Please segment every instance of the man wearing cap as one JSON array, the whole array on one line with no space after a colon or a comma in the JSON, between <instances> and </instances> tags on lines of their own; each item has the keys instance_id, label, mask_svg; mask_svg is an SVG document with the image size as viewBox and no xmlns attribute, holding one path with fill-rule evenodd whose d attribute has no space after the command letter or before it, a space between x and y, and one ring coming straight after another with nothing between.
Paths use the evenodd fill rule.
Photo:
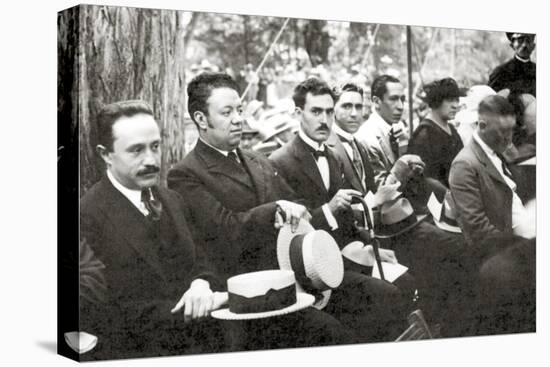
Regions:
<instances>
[{"instance_id":1,"label":"man wearing cap","mask_svg":"<svg viewBox=\"0 0 550 367\"><path fill-rule=\"evenodd\" d=\"M213 308L214 295L211 289L216 287L217 281L199 248L195 246L186 222L186 205L177 193L159 186L161 147L160 131L149 106L144 101L122 101L107 105L101 110L92 128L93 143L107 168L104 177L86 192L80 203L81 249L88 249L86 258L98 273L92 279L85 273L81 273L81 323L81 329L99 337L97 347L82 357L93 359L105 359L223 351L225 346L219 340L220 326L211 320L187 322L204 318Z\"/></svg>"},{"instance_id":2,"label":"man wearing cap","mask_svg":"<svg viewBox=\"0 0 550 367\"><path fill-rule=\"evenodd\" d=\"M296 86L293 97L300 122L300 130L292 140L272 154L269 159L273 162L278 171L312 212L312 225L318 229L323 229L332 234L341 249L358 236L351 207L352 196L362 196L362 192L351 188L345 177L342 163L335 153L325 144L331 133L334 110L334 99L332 90L326 83L316 78L309 78ZM342 285L335 290L325 310L350 327L360 331L365 341L391 340L399 330L400 318L405 317L407 304L396 287L390 284L353 271L346 271Z\"/></svg>"},{"instance_id":3,"label":"man wearing cap","mask_svg":"<svg viewBox=\"0 0 550 367\"><path fill-rule=\"evenodd\" d=\"M277 231L286 222L295 230L300 220L309 220L310 214L304 206L291 201L296 196L265 157L259 154L239 148L243 120L237 83L228 75L221 73L203 73L194 78L187 87L189 113L199 130L200 137L194 149L180 162L174 166L168 175L168 186L184 196L190 212L188 218L195 243L204 250L223 281L238 274L278 268L276 245ZM350 342L340 322L322 312L309 309L307 314L300 313L302 319L279 319L277 327L289 331L280 336L274 335L273 330L263 330L252 325L256 338L250 338L254 348L269 346L273 348ZM270 339L264 345L265 338Z\"/></svg>"},{"instance_id":4,"label":"man wearing cap","mask_svg":"<svg viewBox=\"0 0 550 367\"><path fill-rule=\"evenodd\" d=\"M532 223L525 223L526 217L534 221L534 216L527 210L516 192L517 187L514 176L507 166L502 154L511 143L516 119L513 106L502 96L492 94L481 101L478 111L478 126L471 141L458 155L452 163L450 175L450 187L457 211L457 219L468 242L469 266L475 271L479 271L479 310L490 322L491 326L488 330L486 325L479 333L526 331L534 331L535 286L534 281L535 253L535 229ZM508 321L521 319L522 314L527 316L528 322L524 320L515 324Z\"/></svg>"},{"instance_id":5,"label":"man wearing cap","mask_svg":"<svg viewBox=\"0 0 550 367\"><path fill-rule=\"evenodd\" d=\"M527 93L536 97L536 64L530 60L531 55L534 50L536 45L535 34L512 32L506 32L506 36L510 42L510 46L514 51L514 57L510 60L496 67L490 74L488 85L497 92L507 89L511 92L523 93Z\"/></svg>"}]
</instances>

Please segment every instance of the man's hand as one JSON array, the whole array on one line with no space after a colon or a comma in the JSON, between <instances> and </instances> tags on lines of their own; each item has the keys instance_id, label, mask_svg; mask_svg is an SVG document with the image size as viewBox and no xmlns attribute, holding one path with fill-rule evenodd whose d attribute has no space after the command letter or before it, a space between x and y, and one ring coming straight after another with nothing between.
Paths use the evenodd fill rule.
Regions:
<instances>
[{"instance_id":1,"label":"man's hand","mask_svg":"<svg viewBox=\"0 0 550 367\"><path fill-rule=\"evenodd\" d=\"M188 322L192 320L207 317L214 308L214 294L211 290L208 282L202 279L197 279L192 282L190 287L183 295L177 304L171 311L173 313L177 313L184 307L184 322Z\"/></svg>"},{"instance_id":2,"label":"man's hand","mask_svg":"<svg viewBox=\"0 0 550 367\"><path fill-rule=\"evenodd\" d=\"M379 251L381 261L390 263L395 264L398 262L398 261L393 250L384 249L380 248Z\"/></svg>"},{"instance_id":3,"label":"man's hand","mask_svg":"<svg viewBox=\"0 0 550 367\"><path fill-rule=\"evenodd\" d=\"M367 194L365 198L366 203L372 208L378 207L384 203L395 199L401 194L398 190L401 183L397 182L393 184L384 184L380 186L374 195Z\"/></svg>"},{"instance_id":4,"label":"man's hand","mask_svg":"<svg viewBox=\"0 0 550 367\"><path fill-rule=\"evenodd\" d=\"M351 201L354 196L362 197L362 194L358 191L350 189L340 189L333 197L328 204L330 211L334 214L340 211L351 207Z\"/></svg>"},{"instance_id":5,"label":"man's hand","mask_svg":"<svg viewBox=\"0 0 550 367\"><path fill-rule=\"evenodd\" d=\"M311 215L305 206L288 201L284 200L280 200L276 202L277 204L277 210L275 216L275 223L274 225L276 229L281 228L285 223L291 225L291 230L294 234L298 226L300 219L303 219L310 222Z\"/></svg>"},{"instance_id":6,"label":"man's hand","mask_svg":"<svg viewBox=\"0 0 550 367\"><path fill-rule=\"evenodd\" d=\"M401 121L398 122L392 125L392 134L398 141L403 140L409 140L410 137L408 132L404 125Z\"/></svg>"},{"instance_id":7,"label":"man's hand","mask_svg":"<svg viewBox=\"0 0 550 367\"><path fill-rule=\"evenodd\" d=\"M405 185L410 178L416 176L420 175L424 172L425 164L418 155L407 154L400 157L395 163L391 170L391 174L402 184Z\"/></svg>"}]
</instances>

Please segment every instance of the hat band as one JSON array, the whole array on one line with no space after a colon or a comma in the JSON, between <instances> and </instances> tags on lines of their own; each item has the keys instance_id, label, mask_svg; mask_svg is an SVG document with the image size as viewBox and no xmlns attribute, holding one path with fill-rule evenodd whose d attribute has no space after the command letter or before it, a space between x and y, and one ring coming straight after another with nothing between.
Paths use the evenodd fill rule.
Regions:
<instances>
[{"instance_id":1,"label":"hat band","mask_svg":"<svg viewBox=\"0 0 550 367\"><path fill-rule=\"evenodd\" d=\"M382 235L398 233L417 222L417 218L413 213L403 220L396 223L390 224L380 224L380 226L378 232Z\"/></svg>"},{"instance_id":2,"label":"hat band","mask_svg":"<svg viewBox=\"0 0 550 367\"><path fill-rule=\"evenodd\" d=\"M442 214L440 218L441 220L439 221L444 222L450 225L457 227L459 226L457 221L453 219L452 219L445 215L444 208L442 211Z\"/></svg>"},{"instance_id":3,"label":"hat band","mask_svg":"<svg viewBox=\"0 0 550 367\"><path fill-rule=\"evenodd\" d=\"M315 287L310 279L307 275L305 268L305 263L303 255L303 248L304 238L307 234L301 234L293 237L290 244L289 249L289 258L291 267L294 272L297 281L306 291L311 292L315 292Z\"/></svg>"},{"instance_id":4,"label":"hat band","mask_svg":"<svg viewBox=\"0 0 550 367\"><path fill-rule=\"evenodd\" d=\"M279 310L290 306L297 303L295 283L278 290L272 289L268 290L265 294L250 298L229 292L228 293L229 310L234 313L238 314L267 312Z\"/></svg>"}]
</instances>

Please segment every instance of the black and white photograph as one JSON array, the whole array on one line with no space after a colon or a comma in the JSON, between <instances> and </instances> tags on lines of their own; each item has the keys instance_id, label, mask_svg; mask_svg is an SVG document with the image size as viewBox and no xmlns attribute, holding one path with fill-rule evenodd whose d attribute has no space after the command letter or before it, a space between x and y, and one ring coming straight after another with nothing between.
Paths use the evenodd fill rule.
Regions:
<instances>
[{"instance_id":1,"label":"black and white photograph","mask_svg":"<svg viewBox=\"0 0 550 367\"><path fill-rule=\"evenodd\" d=\"M421 4L411 13L405 5L377 4L369 17L369 5L345 2L312 10L309 4L243 8L214 2L76 4L64 3L49 8L48 58L44 58L49 87L48 144L43 170L53 181L40 190L48 204L33 200L37 179L26 204L49 218L33 232L28 225L22 230L48 246L47 270L38 269L18 292L35 292L34 307L46 301L46 310L30 317L44 320L33 343L39 360L123 363L185 363L245 365L292 363L377 363L417 365L538 361L544 352L540 343L544 334L544 249L543 206L537 204L537 128L544 128L541 102L544 38L541 21L515 21L509 8L501 20L481 21L498 13L496 1L478 11L472 1L453 18L448 13L467 4ZM530 4L511 3L510 7L537 12Z\"/></svg>"}]
</instances>

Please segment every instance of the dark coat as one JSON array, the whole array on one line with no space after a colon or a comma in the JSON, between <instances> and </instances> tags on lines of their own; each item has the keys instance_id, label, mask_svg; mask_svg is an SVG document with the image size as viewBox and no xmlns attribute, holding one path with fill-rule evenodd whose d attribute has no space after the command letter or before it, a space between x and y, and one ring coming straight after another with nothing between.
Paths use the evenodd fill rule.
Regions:
<instances>
[{"instance_id":1,"label":"dark coat","mask_svg":"<svg viewBox=\"0 0 550 367\"><path fill-rule=\"evenodd\" d=\"M80 204L80 220L81 240L92 250L87 257L92 256L95 263L100 262L104 265L101 276L96 278L106 281L96 289L86 291L97 294L104 302L89 302L81 296L81 329L98 336L97 358L124 358L189 352L183 348L175 352L169 330L183 325L181 314L173 315L170 311L189 287L191 281L197 278L208 280L214 287L217 282L204 257L195 247L185 219L185 206L180 196L173 191L159 188L156 194L164 206L157 233L170 232L169 241L154 240L151 223L124 195L117 190L106 176L82 197Z\"/></svg>"},{"instance_id":2,"label":"dark coat","mask_svg":"<svg viewBox=\"0 0 550 367\"><path fill-rule=\"evenodd\" d=\"M168 186L183 195L190 208L189 222L192 228L195 241L206 249L209 259L211 259L222 279L245 272L278 268L276 254L276 239L277 233L274 227L276 208L276 200L290 200L294 197L292 191L280 177L267 159L260 155L249 151L237 150L243 165L239 165L199 140L195 148L168 173Z\"/></svg>"},{"instance_id":3,"label":"dark coat","mask_svg":"<svg viewBox=\"0 0 550 367\"><path fill-rule=\"evenodd\" d=\"M340 189L348 189L353 186L346 180L343 164L331 147L327 147L327 158L329 166L330 178L329 190L326 189L314 158L306 144L297 134L292 140L271 154L269 158L282 176L310 211L313 217L311 223L314 228L326 230L331 233L341 248L354 238L356 233L353 223L353 213L349 210L343 211L334 216L340 227L333 232L321 208L330 201Z\"/></svg>"},{"instance_id":4,"label":"dark coat","mask_svg":"<svg viewBox=\"0 0 550 367\"><path fill-rule=\"evenodd\" d=\"M512 92L525 93L531 94L536 97L536 64L531 61L524 63L514 58L496 67L490 74L488 85L497 92L507 88Z\"/></svg>"}]
</instances>

